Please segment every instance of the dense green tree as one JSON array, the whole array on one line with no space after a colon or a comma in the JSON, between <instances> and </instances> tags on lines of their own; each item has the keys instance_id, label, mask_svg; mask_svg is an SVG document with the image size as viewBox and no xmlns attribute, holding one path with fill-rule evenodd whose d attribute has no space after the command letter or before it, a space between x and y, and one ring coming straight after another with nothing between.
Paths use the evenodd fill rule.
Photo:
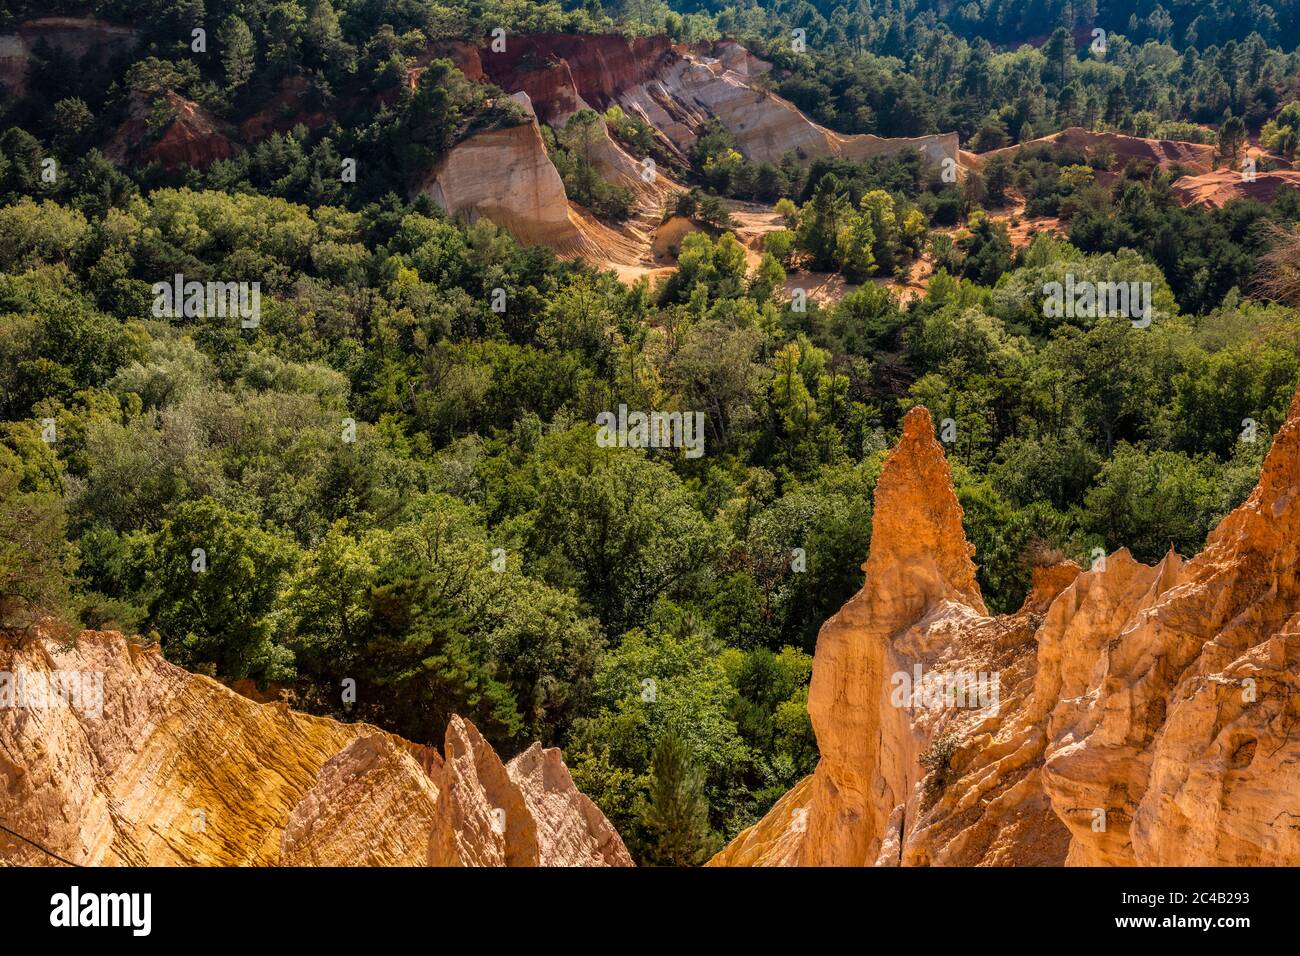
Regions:
<instances>
[{"instance_id":1,"label":"dense green tree","mask_svg":"<svg viewBox=\"0 0 1300 956\"><path fill-rule=\"evenodd\" d=\"M673 866L690 866L700 864L717 845L708 822L708 802L704 796L704 776L694 762L685 740L670 728L661 735L653 753L649 797L644 812L645 824L655 847L650 862Z\"/></svg>"},{"instance_id":2,"label":"dense green tree","mask_svg":"<svg viewBox=\"0 0 1300 956\"><path fill-rule=\"evenodd\" d=\"M16 456L0 445L0 628L29 628L48 617L57 618L69 612L68 574L73 568L73 559L65 535L65 518L63 504L57 494L46 490L22 490L23 470Z\"/></svg>"},{"instance_id":3,"label":"dense green tree","mask_svg":"<svg viewBox=\"0 0 1300 956\"><path fill-rule=\"evenodd\" d=\"M263 529L249 516L228 510L210 498L180 504L163 523L148 558L150 576L158 588L150 607L150 619L161 635L164 648L177 662L231 679L250 677L281 681L293 676L292 654L272 639L270 616L284 575L291 570L298 556L290 541Z\"/></svg>"},{"instance_id":4,"label":"dense green tree","mask_svg":"<svg viewBox=\"0 0 1300 956\"><path fill-rule=\"evenodd\" d=\"M255 67L256 46L254 38L246 22L237 16L232 16L226 20L218 34L217 40L221 48L221 58L227 85L230 90L236 90L243 86L252 77Z\"/></svg>"}]
</instances>

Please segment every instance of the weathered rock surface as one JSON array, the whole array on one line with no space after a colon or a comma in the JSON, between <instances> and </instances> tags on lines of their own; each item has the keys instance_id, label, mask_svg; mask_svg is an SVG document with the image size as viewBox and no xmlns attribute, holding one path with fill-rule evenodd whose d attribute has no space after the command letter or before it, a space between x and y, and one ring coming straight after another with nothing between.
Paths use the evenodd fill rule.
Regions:
<instances>
[{"instance_id":1,"label":"weathered rock surface","mask_svg":"<svg viewBox=\"0 0 1300 956\"><path fill-rule=\"evenodd\" d=\"M440 794L438 819L428 846L428 864L438 866L630 866L634 864L620 837L595 805L576 789L558 750L535 744L505 766L472 724L457 717L448 726L444 750L445 760L437 777Z\"/></svg>"},{"instance_id":2,"label":"weathered rock surface","mask_svg":"<svg viewBox=\"0 0 1300 956\"><path fill-rule=\"evenodd\" d=\"M458 50L455 61L508 91L540 121L559 129L580 108L602 111L614 104L644 121L653 131L660 150L683 161L704 125L714 117L732 132L742 152L755 161L778 161L790 153L803 160L829 155L860 159L916 148L935 164L958 156L956 134L903 139L839 135L812 122L793 105L755 85L755 79L771 68L734 42L674 47L664 36L630 41L618 35L589 36L540 34L507 39L504 52L483 45L472 57ZM510 230L522 242L546 244L564 256L584 257L633 278L663 265L662 249L655 249L666 203L682 187L604 133L587 156L605 180L633 190L637 200L629 221L610 227L560 197L563 187L537 136L519 127L477 134L454 148L420 188L451 211L492 220Z\"/></svg>"},{"instance_id":3,"label":"weathered rock surface","mask_svg":"<svg viewBox=\"0 0 1300 956\"><path fill-rule=\"evenodd\" d=\"M539 860L541 866L632 866L633 862L621 838L596 805L577 789L558 749L544 747L535 742L531 747L507 763L508 776L519 788L528 811L536 825Z\"/></svg>"},{"instance_id":4,"label":"weathered rock surface","mask_svg":"<svg viewBox=\"0 0 1300 956\"><path fill-rule=\"evenodd\" d=\"M450 40L433 44L407 66L410 86L434 57L449 57L470 80L489 80L513 96L531 116L523 125L479 131L456 145L411 188L428 195L454 215L496 222L523 243L546 245L565 258L584 258L629 280L659 272L665 263L654 247L666 206L682 186L604 132L587 155L602 177L635 193L632 216L618 224L605 223L571 201L545 148L537 122L559 128L574 112L588 107L601 111L616 103L649 124L657 143L654 152L683 161L704 125L716 117L735 137L740 150L756 162L835 156L860 159L916 148L936 163L959 158L956 134L900 139L838 134L811 121L790 103L762 89L756 80L772 68L732 40L676 46L665 36L629 39L619 35L538 34L507 37L504 51ZM298 124L314 130L328 125L340 111L366 106L354 100L338 101L329 112L311 104L306 80L290 78L237 129L172 91L132 97L127 115L103 149L115 163L204 167ZM136 32L91 19L49 18L22 24L15 35L0 38L0 81L22 96L31 57L31 43L38 37L74 56L104 62L139 42ZM400 86L374 97L371 106L394 105ZM158 97L164 99L168 116L160 126L156 117Z\"/></svg>"},{"instance_id":5,"label":"weathered rock surface","mask_svg":"<svg viewBox=\"0 0 1300 956\"><path fill-rule=\"evenodd\" d=\"M436 866L537 866L540 859L536 821L529 812L522 793L492 748L469 722L456 718L448 726L445 747L445 761L438 780L443 807L428 846L427 863Z\"/></svg>"},{"instance_id":6,"label":"weathered rock surface","mask_svg":"<svg viewBox=\"0 0 1300 956\"><path fill-rule=\"evenodd\" d=\"M680 53L664 61L652 80L626 89L617 97L622 106L645 117L650 124L664 132L684 153L694 142L698 132L710 118L716 118L733 135L741 152L753 162L779 162L788 152L804 162L820 156L836 156L860 160L916 148L932 163L958 159L958 138L955 133L909 138L883 138L865 134L839 134L813 122L792 104L773 93L754 87L752 74L729 69L724 61L711 56Z\"/></svg>"},{"instance_id":7,"label":"weathered rock surface","mask_svg":"<svg viewBox=\"0 0 1300 956\"><path fill-rule=\"evenodd\" d=\"M519 92L512 97L530 114L527 123L477 133L455 145L418 188L453 215L463 216L471 222L483 217L510 231L521 243L546 245L565 256L584 256L597 260L638 262L646 252L633 240L609 228L569 201L559 174L548 155L527 95Z\"/></svg>"},{"instance_id":8,"label":"weathered rock surface","mask_svg":"<svg viewBox=\"0 0 1300 956\"><path fill-rule=\"evenodd\" d=\"M282 82L277 92L255 113L239 124L239 136L246 143L257 143L275 133L286 133L299 124L310 130L315 130L328 124L333 117L329 112L309 108L310 86L305 77L291 75Z\"/></svg>"},{"instance_id":9,"label":"weathered rock surface","mask_svg":"<svg viewBox=\"0 0 1300 956\"><path fill-rule=\"evenodd\" d=\"M533 747L506 767L470 723L456 717L447 730L445 760L435 752L365 724L347 724L294 712L282 703L258 703L215 681L168 664L155 648L143 648L114 633L85 632L70 645L49 637L0 637L0 821L59 858L88 865L632 865L623 843L599 810L575 789L557 751ZM57 861L29 843L0 832L0 861L15 865L46 865Z\"/></svg>"},{"instance_id":10,"label":"weathered rock surface","mask_svg":"<svg viewBox=\"0 0 1300 956\"><path fill-rule=\"evenodd\" d=\"M583 35L542 33L509 38L503 51L494 51L490 44L480 48L478 56L483 72L494 83L509 92L522 91L528 94L543 121L553 122L557 113L573 112L578 97L594 108L602 110L615 101L622 91L651 79L663 58L672 55L671 41L663 36L629 40L620 35Z\"/></svg>"},{"instance_id":11,"label":"weathered rock surface","mask_svg":"<svg viewBox=\"0 0 1300 956\"><path fill-rule=\"evenodd\" d=\"M321 765L358 737L378 733L376 728L306 716L280 705L256 703L203 676L191 674L166 662L156 650L138 647L117 633L86 633L66 651L54 639L0 639L0 673L102 675L102 714L91 707L73 708L60 698L43 707L0 706L0 816L10 828L73 862L88 865L273 865L279 858L280 833L292 809L314 783ZM0 834L0 856L27 865L51 862L37 850Z\"/></svg>"},{"instance_id":12,"label":"weathered rock surface","mask_svg":"<svg viewBox=\"0 0 1300 956\"><path fill-rule=\"evenodd\" d=\"M1239 191L1215 202L1199 194L1224 195L1217 189L1232 180L1242 184L1240 169L1215 171L1222 164L1215 145L1140 137L1108 131L1096 132L1079 127L1071 127L1052 134L981 154L964 154L962 165L977 166L996 156L1010 157L1020 150L1041 145L1063 147L1077 151L1090 160L1103 153L1112 158L1112 171L1098 171L1098 180L1104 183L1114 181L1115 172L1132 163L1146 163L1165 169L1178 167L1193 173L1178 180L1184 186L1178 197L1186 203L1199 201L1220 205L1228 199L1248 194L1267 201L1279 184L1286 183L1288 176L1259 172L1258 177L1265 185ZM1257 146L1247 146L1245 154L1260 163L1266 160L1275 166L1290 166L1282 157L1269 154Z\"/></svg>"},{"instance_id":13,"label":"weathered rock surface","mask_svg":"<svg viewBox=\"0 0 1300 956\"><path fill-rule=\"evenodd\" d=\"M788 152L803 160L829 155L860 159L917 148L933 163L959 158L957 134L891 139L862 134L842 135L815 124L790 103L755 86L754 79L771 68L732 41L694 47L672 46L664 36L631 41L615 35L587 37L541 34L508 41L506 52L479 51L483 70L492 81L506 90L525 90L532 99L543 122L574 112L578 100L600 111L615 103L641 118L665 137L667 143L684 155L708 119L716 118L733 134L742 152L754 162L779 162Z\"/></svg>"},{"instance_id":14,"label":"weathered rock surface","mask_svg":"<svg viewBox=\"0 0 1300 956\"><path fill-rule=\"evenodd\" d=\"M996 156L1010 156L1025 148L1042 145L1067 147L1078 151L1091 158L1101 150L1108 150L1120 165L1133 161L1144 161L1166 168L1177 164L1199 172L1208 172L1213 168L1216 146L1179 141L1146 138L1111 132L1094 132L1081 127L1070 127L1058 132L1010 146L976 155L975 160L979 165Z\"/></svg>"},{"instance_id":15,"label":"weathered rock surface","mask_svg":"<svg viewBox=\"0 0 1300 956\"><path fill-rule=\"evenodd\" d=\"M1300 739L1290 733L1300 717L1300 393L1250 495L1210 536L1203 553L1186 562L1173 552L1152 568L1121 550L1083 571L1069 562L1036 570L1033 590L1017 613L993 617L983 607L943 456L924 410L912 410L879 479L865 587L824 626L818 640L809 705L822 757L817 770L711 861L715 865L1292 865L1300 863ZM946 690L991 686L997 693L974 700L915 693L929 675L945 679Z\"/></svg>"},{"instance_id":16,"label":"weathered rock surface","mask_svg":"<svg viewBox=\"0 0 1300 956\"><path fill-rule=\"evenodd\" d=\"M53 50L80 64L87 61L102 66L114 56L129 51L139 43L139 31L131 27L114 24L91 17L65 17L59 16L34 19L21 23L13 34L0 35L0 81L14 97L26 96L32 61L43 47Z\"/></svg>"},{"instance_id":17,"label":"weathered rock surface","mask_svg":"<svg viewBox=\"0 0 1300 956\"><path fill-rule=\"evenodd\" d=\"M280 864L288 866L419 866L425 863L429 838L438 819L438 790L430 775L410 751L385 735L377 734L357 739L323 766L314 785L291 812L281 840ZM441 761L434 752L433 766L440 769Z\"/></svg>"},{"instance_id":18,"label":"weathered rock surface","mask_svg":"<svg viewBox=\"0 0 1300 956\"><path fill-rule=\"evenodd\" d=\"M205 168L217 160L234 157L241 150L234 140L235 130L219 120L200 105L173 92L167 90L158 97L165 102L166 120L160 128L154 128L150 121L154 108L155 97L139 93L133 94L128 109L128 117L116 131L104 150L106 157L119 164L134 163L144 165L155 161L168 170L183 166Z\"/></svg>"},{"instance_id":19,"label":"weathered rock surface","mask_svg":"<svg viewBox=\"0 0 1300 956\"><path fill-rule=\"evenodd\" d=\"M1300 171L1290 170L1277 170L1265 172L1257 172L1249 178L1243 176L1240 170L1224 169L1200 175L1179 177L1172 186L1175 196L1186 205L1204 205L1219 208L1234 200L1250 198L1263 203L1270 203L1280 189L1300 190Z\"/></svg>"},{"instance_id":20,"label":"weathered rock surface","mask_svg":"<svg viewBox=\"0 0 1300 956\"><path fill-rule=\"evenodd\" d=\"M13 34L0 35L0 82L9 95L19 99L27 94L26 86L29 69L29 51L21 36Z\"/></svg>"}]
</instances>

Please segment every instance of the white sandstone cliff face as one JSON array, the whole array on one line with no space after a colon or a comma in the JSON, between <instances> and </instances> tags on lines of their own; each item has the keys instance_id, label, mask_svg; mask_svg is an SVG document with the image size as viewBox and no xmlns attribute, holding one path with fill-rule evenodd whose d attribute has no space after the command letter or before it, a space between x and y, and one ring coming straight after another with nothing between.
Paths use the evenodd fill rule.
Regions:
<instances>
[{"instance_id":1,"label":"white sandstone cliff face","mask_svg":"<svg viewBox=\"0 0 1300 956\"><path fill-rule=\"evenodd\" d=\"M19 24L14 34L0 35L0 81L16 99L28 93L28 80L33 59L39 46L43 44L78 63L88 57L101 65L115 55L133 48L139 43L139 32L133 28L110 23L91 17L58 17L32 19Z\"/></svg>"},{"instance_id":2,"label":"white sandstone cliff face","mask_svg":"<svg viewBox=\"0 0 1300 956\"><path fill-rule=\"evenodd\" d=\"M19 35L0 35L0 82L12 97L19 100L26 95L27 77L29 70L29 52L26 44Z\"/></svg>"},{"instance_id":3,"label":"white sandstone cliff face","mask_svg":"<svg viewBox=\"0 0 1300 956\"><path fill-rule=\"evenodd\" d=\"M452 215L464 215L472 220L482 216L510 230L521 242L544 243L567 241L572 230L568 201L560 175L549 159L526 94L516 94L510 97L526 109L530 121L516 126L486 131L472 136L453 147L437 165L420 191L428 194Z\"/></svg>"},{"instance_id":4,"label":"white sandstone cliff face","mask_svg":"<svg viewBox=\"0 0 1300 956\"><path fill-rule=\"evenodd\" d=\"M865 588L822 628L809 703L822 755L818 769L712 861L714 865L868 864L891 865L1294 865L1300 862L1300 737L1291 734L1300 722L1300 395L1296 396L1252 495L1213 531L1202 553L1188 562L1171 553L1155 567L1143 566L1122 549L1086 573L1069 563L1036 570L1033 592L1016 614L989 617L980 601L957 506L925 413L913 411L879 481ZM999 675L997 712L970 707L894 706L889 675L917 665L935 673L983 671ZM950 754L937 770L921 767L919 757L943 744Z\"/></svg>"},{"instance_id":5,"label":"white sandstone cliff face","mask_svg":"<svg viewBox=\"0 0 1300 956\"><path fill-rule=\"evenodd\" d=\"M460 216L472 222L484 218L508 230L520 243L546 245L565 257L585 257L598 261L638 263L647 255L633 240L606 226L568 200L561 177L549 157L526 93L516 93L510 97L523 106L530 119L516 126L486 131L471 136L450 149L416 191L428 195L453 216Z\"/></svg>"},{"instance_id":6,"label":"white sandstone cliff face","mask_svg":"<svg viewBox=\"0 0 1300 956\"><path fill-rule=\"evenodd\" d=\"M860 160L880 155L891 155L914 147L931 162L939 165L947 158L958 161L958 137L955 133L909 138L884 138L863 134L840 134L814 123L791 103L774 94L755 87L754 78L764 71L754 66L762 62L751 57L741 58L735 48L719 58L681 52L665 59L651 80L625 88L615 99L623 106L662 132L684 153L694 142L699 131L710 118L716 117L735 138L742 153L753 162L778 162L789 152L804 162L822 156L838 156Z\"/></svg>"}]
</instances>

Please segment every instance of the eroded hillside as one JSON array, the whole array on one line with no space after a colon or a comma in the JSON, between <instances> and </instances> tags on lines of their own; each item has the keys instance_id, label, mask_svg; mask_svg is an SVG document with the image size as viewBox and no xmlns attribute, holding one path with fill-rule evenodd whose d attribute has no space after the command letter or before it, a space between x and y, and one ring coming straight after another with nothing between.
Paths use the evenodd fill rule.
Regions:
<instances>
[{"instance_id":1,"label":"eroded hillside","mask_svg":"<svg viewBox=\"0 0 1300 956\"><path fill-rule=\"evenodd\" d=\"M733 136L740 151L752 162L779 162L787 153L804 162L825 155L860 160L916 149L935 165L958 157L957 134L902 138L839 134L813 122L794 106L754 81L771 68L731 41L688 48L659 37L628 42L624 37L541 34L509 40L504 51L458 44L448 51L468 78L487 78L512 94L524 108L531 124L543 123L559 129L578 109L617 106L648 125L663 150L683 162L705 125L715 118ZM629 222L611 228L570 202L538 135L526 128L481 133L457 145L418 188L451 212L473 218L482 216L508 228L522 241L544 243L563 255L582 256L605 266L652 269L666 264L654 249L666 201L684 187L642 156L634 156L603 129L592 160L604 180L634 190L637 210Z\"/></svg>"}]
</instances>

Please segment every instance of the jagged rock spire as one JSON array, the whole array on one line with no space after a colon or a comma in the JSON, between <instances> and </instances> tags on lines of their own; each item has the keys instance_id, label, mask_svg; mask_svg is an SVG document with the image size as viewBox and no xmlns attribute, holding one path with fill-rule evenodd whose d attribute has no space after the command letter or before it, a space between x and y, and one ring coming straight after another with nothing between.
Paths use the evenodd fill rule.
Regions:
<instances>
[{"instance_id":1,"label":"jagged rock spire","mask_svg":"<svg viewBox=\"0 0 1300 956\"><path fill-rule=\"evenodd\" d=\"M916 406L905 415L901 439L886 459L875 491L870 555L864 567L868 590L886 590L922 609L938 600L951 599L986 614L973 563L974 548L967 540L962 523L963 511L953 489L951 472L941 445L936 439L930 414L924 406Z\"/></svg>"},{"instance_id":2,"label":"jagged rock spire","mask_svg":"<svg viewBox=\"0 0 1300 956\"><path fill-rule=\"evenodd\" d=\"M713 861L723 865L1300 865L1300 830L1292 824L1300 782L1300 736L1296 733L1300 667L1300 392L1265 461L1256 489L1212 532L1202 553L1186 562L1173 551L1151 568L1121 549L1084 572L1067 561L1037 574L1033 591L1017 614L989 617L983 610L946 465L924 409L913 409L878 482L867 582L819 634L809 706L822 758L816 770ZM889 706L889 680L915 667L943 674L975 671L998 676L1001 702L991 713L950 704Z\"/></svg>"}]
</instances>

